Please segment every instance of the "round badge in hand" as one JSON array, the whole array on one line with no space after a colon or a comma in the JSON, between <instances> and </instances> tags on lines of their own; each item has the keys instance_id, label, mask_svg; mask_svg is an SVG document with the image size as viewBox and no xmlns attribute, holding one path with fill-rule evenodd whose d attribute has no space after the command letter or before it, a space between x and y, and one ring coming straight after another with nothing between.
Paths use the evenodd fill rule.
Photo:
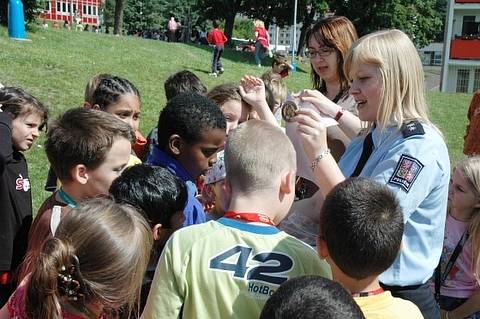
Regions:
<instances>
[{"instance_id":1,"label":"round badge in hand","mask_svg":"<svg viewBox=\"0 0 480 319\"><path fill-rule=\"evenodd\" d=\"M293 101L287 101L283 103L281 112L282 116L282 117L286 122L290 122L292 119L297 113L297 112L299 109L298 105Z\"/></svg>"}]
</instances>

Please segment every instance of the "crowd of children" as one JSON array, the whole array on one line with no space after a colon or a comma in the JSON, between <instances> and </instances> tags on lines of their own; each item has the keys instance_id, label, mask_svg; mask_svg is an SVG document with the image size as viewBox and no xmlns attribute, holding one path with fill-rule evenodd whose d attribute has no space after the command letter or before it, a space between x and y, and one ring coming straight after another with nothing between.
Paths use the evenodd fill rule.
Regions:
<instances>
[{"instance_id":1,"label":"crowd of children","mask_svg":"<svg viewBox=\"0 0 480 319\"><path fill-rule=\"evenodd\" d=\"M409 38L400 30L384 30L357 39L352 23L343 17L331 17L318 22L307 35L314 90L305 90L292 98L300 102L291 117L281 117L288 90L283 79L291 68L283 55L275 56L271 70L259 77L245 76L236 83L222 83L209 91L196 75L186 70L171 75L165 82L166 105L159 113L158 124L145 139L139 131L140 91L126 78L108 74L94 75L87 84L82 107L69 109L49 123L44 148L51 167L45 188L53 191L33 218L30 183L24 152L29 150L48 121L48 107L20 88L2 87L0 95L0 318L292 318L480 318L480 157L475 155L458 161L450 179L450 161L441 133L428 119L418 54ZM224 39L216 21L209 41L215 46L211 73L224 72L220 60ZM317 186L306 196L298 196L299 175ZM327 130L326 117L339 123L337 128ZM344 138L339 145L332 142L341 133ZM472 126L476 112L468 112Z\"/></svg>"}]
</instances>

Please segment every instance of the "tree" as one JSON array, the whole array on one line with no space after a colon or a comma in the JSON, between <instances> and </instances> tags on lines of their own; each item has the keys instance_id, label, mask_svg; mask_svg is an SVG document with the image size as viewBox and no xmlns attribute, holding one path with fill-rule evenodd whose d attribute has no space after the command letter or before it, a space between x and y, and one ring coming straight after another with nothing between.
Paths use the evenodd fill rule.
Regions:
<instances>
[{"instance_id":1,"label":"tree","mask_svg":"<svg viewBox=\"0 0 480 319\"><path fill-rule=\"evenodd\" d=\"M440 28L436 34L435 39L436 42L443 42L444 40L444 35L446 18L446 14L448 6L448 1L446 0L437 0L434 9L439 15L442 23L442 27Z\"/></svg>"},{"instance_id":2,"label":"tree","mask_svg":"<svg viewBox=\"0 0 480 319\"><path fill-rule=\"evenodd\" d=\"M308 29L312 24L316 15L323 16L324 12L328 11L328 5L325 0L319 0L307 5L304 11L304 15L302 21L302 26L300 30L299 44L297 50L297 56L303 55L304 49L306 42L306 33Z\"/></svg>"},{"instance_id":3,"label":"tree","mask_svg":"<svg viewBox=\"0 0 480 319\"><path fill-rule=\"evenodd\" d=\"M246 18L242 18L237 16L235 19L234 27L233 32L233 36L237 38L246 39L252 39L253 37L252 29L253 21L250 19Z\"/></svg>"},{"instance_id":4,"label":"tree","mask_svg":"<svg viewBox=\"0 0 480 319\"><path fill-rule=\"evenodd\" d=\"M163 30L167 19L163 14L163 10L159 1L149 0L127 0L125 4L124 13L124 28L130 32L136 30Z\"/></svg>"},{"instance_id":5,"label":"tree","mask_svg":"<svg viewBox=\"0 0 480 319\"><path fill-rule=\"evenodd\" d=\"M265 22L267 29L269 24L273 23L281 27L293 25L294 17L295 2L290 0L268 0L262 1L248 0L244 5L244 14L245 14L252 18L257 18L262 20ZM306 32L311 25L317 13L321 16L328 9L328 5L325 0L298 0L297 7L297 23L302 23L302 25L299 36L299 44L297 50L297 55L302 54L305 41Z\"/></svg>"},{"instance_id":6,"label":"tree","mask_svg":"<svg viewBox=\"0 0 480 319\"><path fill-rule=\"evenodd\" d=\"M115 4L115 0L106 0L102 2L101 9L103 18L103 22L102 22L105 26L106 30L110 30L110 29L114 24L114 16Z\"/></svg>"},{"instance_id":7,"label":"tree","mask_svg":"<svg viewBox=\"0 0 480 319\"><path fill-rule=\"evenodd\" d=\"M233 32L236 14L241 12L240 10L245 1L241 0L199 0L195 6L196 11L201 12L202 18L207 19L213 20L214 19L225 20L225 27L224 31L230 42Z\"/></svg>"},{"instance_id":8,"label":"tree","mask_svg":"<svg viewBox=\"0 0 480 319\"><path fill-rule=\"evenodd\" d=\"M122 34L123 22L124 0L115 0L115 4L114 23L114 28L113 33L116 35L120 35Z\"/></svg>"},{"instance_id":9,"label":"tree","mask_svg":"<svg viewBox=\"0 0 480 319\"><path fill-rule=\"evenodd\" d=\"M329 4L331 9L338 15L343 15L349 18L354 24L360 36L382 29L397 28L402 30L408 34L417 46L422 47L429 44L435 36L442 24L440 14L434 10L436 1L434 0L386 0L382 1L372 0L330 0Z\"/></svg>"},{"instance_id":10,"label":"tree","mask_svg":"<svg viewBox=\"0 0 480 319\"><path fill-rule=\"evenodd\" d=\"M38 14L38 10L41 6L41 2L36 0L22 0L24 8L24 14L25 20L27 24L34 22ZM8 23L8 0L3 0L5 1L0 1L0 24L5 25L5 27Z\"/></svg>"}]
</instances>

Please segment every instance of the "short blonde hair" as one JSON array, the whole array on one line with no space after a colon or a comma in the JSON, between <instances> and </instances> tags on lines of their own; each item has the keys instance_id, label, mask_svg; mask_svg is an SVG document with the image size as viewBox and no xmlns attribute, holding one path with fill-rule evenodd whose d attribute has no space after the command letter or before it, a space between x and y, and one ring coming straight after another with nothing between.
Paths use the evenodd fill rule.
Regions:
<instances>
[{"instance_id":1,"label":"short blonde hair","mask_svg":"<svg viewBox=\"0 0 480 319\"><path fill-rule=\"evenodd\" d=\"M274 187L274 180L285 170L296 171L296 157L294 148L288 137L283 133L281 129L265 121L253 119L241 124L229 134L225 148L225 158L226 178L230 183L232 190L238 191L244 194L250 194L270 188Z\"/></svg>"},{"instance_id":2,"label":"short blonde hair","mask_svg":"<svg viewBox=\"0 0 480 319\"><path fill-rule=\"evenodd\" d=\"M414 45L404 32L394 29L375 32L363 37L350 48L344 63L345 72L349 78L351 71L355 65L362 63L376 66L381 74L383 85L382 84L381 100L377 115L376 122L380 129L385 128L392 120L399 129L404 123L416 120L426 123L430 123L427 112L427 105L425 97L424 74L420 58Z\"/></svg>"},{"instance_id":3,"label":"short blonde hair","mask_svg":"<svg viewBox=\"0 0 480 319\"><path fill-rule=\"evenodd\" d=\"M254 27L257 28L265 28L264 22L261 20L258 19L254 21Z\"/></svg>"},{"instance_id":4,"label":"short blonde hair","mask_svg":"<svg viewBox=\"0 0 480 319\"><path fill-rule=\"evenodd\" d=\"M272 112L274 111L274 106L283 102L286 98L288 93L286 84L282 79L281 75L270 70L262 74L261 78L265 85L266 100L269 107Z\"/></svg>"}]
</instances>

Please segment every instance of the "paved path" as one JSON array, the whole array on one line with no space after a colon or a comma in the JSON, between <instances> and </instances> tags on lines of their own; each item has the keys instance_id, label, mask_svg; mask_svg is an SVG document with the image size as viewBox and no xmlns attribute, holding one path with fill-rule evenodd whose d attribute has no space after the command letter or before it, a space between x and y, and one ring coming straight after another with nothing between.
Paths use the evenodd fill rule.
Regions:
<instances>
[{"instance_id":1,"label":"paved path","mask_svg":"<svg viewBox=\"0 0 480 319\"><path fill-rule=\"evenodd\" d=\"M425 84L427 91L439 91L440 80L441 68L440 66L426 66L424 67L425 79Z\"/></svg>"}]
</instances>

